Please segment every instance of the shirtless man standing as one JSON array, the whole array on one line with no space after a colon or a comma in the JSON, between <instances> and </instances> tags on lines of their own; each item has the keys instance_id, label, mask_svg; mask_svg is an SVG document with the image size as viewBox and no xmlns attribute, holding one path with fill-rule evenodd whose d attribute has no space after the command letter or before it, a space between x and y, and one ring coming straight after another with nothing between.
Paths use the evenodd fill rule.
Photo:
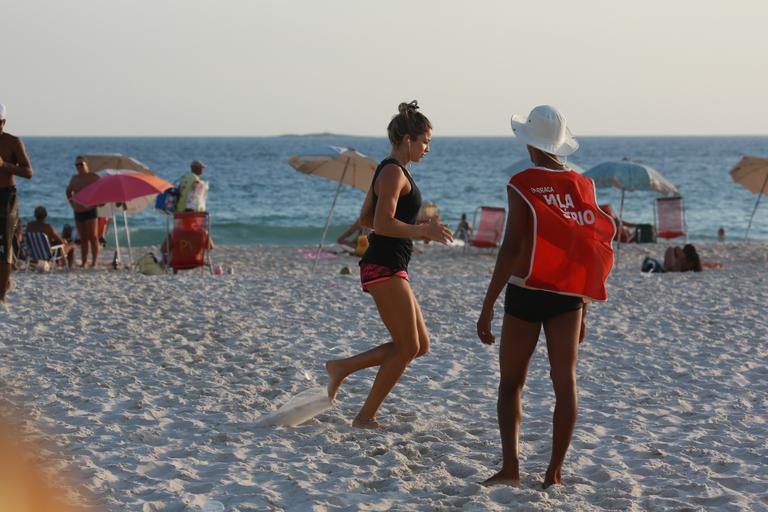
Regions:
<instances>
[{"instance_id":1,"label":"shirtless man standing","mask_svg":"<svg viewBox=\"0 0 768 512\"><path fill-rule=\"evenodd\" d=\"M77 229L80 236L81 248L81 267L86 267L88 252L92 254L91 267L96 267L100 250L97 229L98 217L96 208L82 205L71 198L78 192L99 179L98 175L90 172L87 163L82 157L78 156L75 162L77 174L73 175L66 190L67 197L73 210Z\"/></svg>"},{"instance_id":2,"label":"shirtless man standing","mask_svg":"<svg viewBox=\"0 0 768 512\"><path fill-rule=\"evenodd\" d=\"M6 107L0 103L0 302L5 302L7 293L10 286L10 274L13 262L13 256L12 241L19 218L19 208L16 190L16 176L28 179L32 177L33 171L24 146L20 139L4 131L6 120Z\"/></svg>"}]
</instances>

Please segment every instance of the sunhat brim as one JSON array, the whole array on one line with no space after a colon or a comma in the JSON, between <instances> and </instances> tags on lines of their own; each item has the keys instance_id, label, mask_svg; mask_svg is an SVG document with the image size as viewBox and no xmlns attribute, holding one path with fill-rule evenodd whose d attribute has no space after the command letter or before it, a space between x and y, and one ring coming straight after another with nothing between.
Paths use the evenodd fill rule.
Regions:
<instances>
[{"instance_id":1,"label":"sunhat brim","mask_svg":"<svg viewBox=\"0 0 768 512\"><path fill-rule=\"evenodd\" d=\"M521 143L531 146L551 154L559 156L567 156L575 152L579 147L579 143L573 136L569 129L566 126L566 138L559 144L554 144L548 141L542 140L531 135L528 130L528 118L524 116L513 114L511 120L511 126L514 134Z\"/></svg>"}]
</instances>

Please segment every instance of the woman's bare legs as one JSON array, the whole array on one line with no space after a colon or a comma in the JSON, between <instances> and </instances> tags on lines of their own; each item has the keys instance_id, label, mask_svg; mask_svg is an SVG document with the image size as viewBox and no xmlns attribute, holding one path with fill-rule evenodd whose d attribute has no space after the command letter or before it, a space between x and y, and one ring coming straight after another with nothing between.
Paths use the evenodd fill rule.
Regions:
<instances>
[{"instance_id":1,"label":"woman's bare legs","mask_svg":"<svg viewBox=\"0 0 768 512\"><path fill-rule=\"evenodd\" d=\"M578 399L576 375L582 308L550 318L543 323L547 342L547 349L556 401L553 418L553 442L550 462L546 472L543 487L562 483L561 471L565 456L570 444L577 417Z\"/></svg>"},{"instance_id":2,"label":"woman's bare legs","mask_svg":"<svg viewBox=\"0 0 768 512\"><path fill-rule=\"evenodd\" d=\"M482 483L485 485L508 485L519 486L519 436L522 411L521 395L525 382L531 357L536 347L542 323L527 322L510 315L504 315L500 346L500 379L497 411L502 447L502 467L500 471Z\"/></svg>"},{"instance_id":3,"label":"woman's bare legs","mask_svg":"<svg viewBox=\"0 0 768 512\"><path fill-rule=\"evenodd\" d=\"M334 397L341 383L348 375L362 369L374 366L381 366L367 398L352 425L363 428L377 428L375 416L379 407L412 359L427 352L429 344L427 331L418 305L406 280L395 277L369 286L369 290L375 301L381 317L392 337L393 341L346 359L327 361L326 366L329 376L328 390L330 398Z\"/></svg>"}]
</instances>

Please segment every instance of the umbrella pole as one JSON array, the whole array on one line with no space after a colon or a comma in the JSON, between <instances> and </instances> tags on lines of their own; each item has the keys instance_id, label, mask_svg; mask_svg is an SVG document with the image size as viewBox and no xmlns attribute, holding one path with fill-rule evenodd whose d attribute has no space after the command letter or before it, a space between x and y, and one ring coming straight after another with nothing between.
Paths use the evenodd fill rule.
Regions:
<instances>
[{"instance_id":1,"label":"umbrella pole","mask_svg":"<svg viewBox=\"0 0 768 512\"><path fill-rule=\"evenodd\" d=\"M113 228L115 240L115 254L113 260L115 264L115 270L117 267L117 263L121 261L120 255L120 251L118 231L118 227L116 221L116 216L114 212L112 217L113 223Z\"/></svg>"},{"instance_id":2,"label":"umbrella pole","mask_svg":"<svg viewBox=\"0 0 768 512\"><path fill-rule=\"evenodd\" d=\"M335 193L333 201L327 217L326 221L318 248L316 252L316 256L315 260L313 264L313 270L315 269L320 256L320 252L322 248L329 226L333 211L345 177L349 163L349 160L346 160L343 172Z\"/></svg>"},{"instance_id":3,"label":"umbrella pole","mask_svg":"<svg viewBox=\"0 0 768 512\"><path fill-rule=\"evenodd\" d=\"M620 254L621 241L623 230L623 211L625 190L621 188L620 212L619 217L618 238L617 249L616 262L618 265Z\"/></svg>"},{"instance_id":4,"label":"umbrella pole","mask_svg":"<svg viewBox=\"0 0 768 512\"><path fill-rule=\"evenodd\" d=\"M759 194L752 212L748 225L745 236L744 241L745 243L747 241L752 222L760 201L760 200L764 193L766 186L768 183L768 174L766 174L766 178Z\"/></svg>"},{"instance_id":5,"label":"umbrella pole","mask_svg":"<svg viewBox=\"0 0 768 512\"><path fill-rule=\"evenodd\" d=\"M127 241L128 249L129 265L130 265L129 269L133 270L132 251L129 230L127 220L127 216L124 208L123 213L124 227Z\"/></svg>"}]
</instances>

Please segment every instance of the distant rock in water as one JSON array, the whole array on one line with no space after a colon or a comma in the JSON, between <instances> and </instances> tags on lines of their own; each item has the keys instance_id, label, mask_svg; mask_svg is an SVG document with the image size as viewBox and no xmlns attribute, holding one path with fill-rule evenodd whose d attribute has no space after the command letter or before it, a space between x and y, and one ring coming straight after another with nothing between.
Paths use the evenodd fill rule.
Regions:
<instances>
[{"instance_id":1,"label":"distant rock in water","mask_svg":"<svg viewBox=\"0 0 768 512\"><path fill-rule=\"evenodd\" d=\"M321 133L298 134L286 134L280 135L277 137L288 138L298 138L307 137L305 138L314 137L352 137L351 135L337 134L330 132L319 132Z\"/></svg>"}]
</instances>

